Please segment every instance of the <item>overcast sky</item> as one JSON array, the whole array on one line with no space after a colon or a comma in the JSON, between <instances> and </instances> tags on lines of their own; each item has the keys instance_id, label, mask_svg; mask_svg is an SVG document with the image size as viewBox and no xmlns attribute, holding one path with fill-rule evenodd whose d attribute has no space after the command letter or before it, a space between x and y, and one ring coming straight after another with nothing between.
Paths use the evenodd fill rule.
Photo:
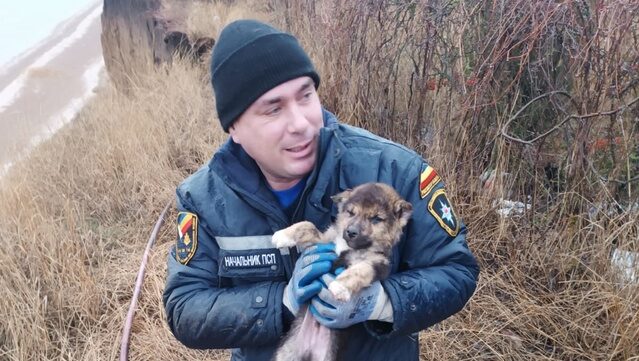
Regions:
<instances>
[{"instance_id":1,"label":"overcast sky","mask_svg":"<svg viewBox=\"0 0 639 361\"><path fill-rule=\"evenodd\" d=\"M93 4L97 4L99 0L0 0L0 38L2 42L0 49L0 67L16 56L31 48L50 34L58 24L78 13L89 8Z\"/></svg>"}]
</instances>

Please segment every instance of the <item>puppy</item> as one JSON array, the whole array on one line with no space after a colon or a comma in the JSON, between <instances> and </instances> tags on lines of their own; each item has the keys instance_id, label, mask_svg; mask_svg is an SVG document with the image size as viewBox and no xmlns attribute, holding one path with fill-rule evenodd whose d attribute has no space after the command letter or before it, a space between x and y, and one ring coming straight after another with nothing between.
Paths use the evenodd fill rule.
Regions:
<instances>
[{"instance_id":1,"label":"puppy","mask_svg":"<svg viewBox=\"0 0 639 361\"><path fill-rule=\"evenodd\" d=\"M332 197L338 208L336 222L322 234L311 222L300 222L273 234L273 242L277 248L296 246L304 248L314 243L322 243L335 242L338 258L333 268L343 267L347 268L327 287L338 301L348 301L355 294L375 281L386 278L390 270L390 257L392 248L399 240L412 212L411 204L402 199L392 187L381 183L366 183L351 190L347 190ZM332 361L338 359L340 332L321 325L313 317L305 304L301 309L289 332L274 356L274 361Z\"/></svg>"}]
</instances>

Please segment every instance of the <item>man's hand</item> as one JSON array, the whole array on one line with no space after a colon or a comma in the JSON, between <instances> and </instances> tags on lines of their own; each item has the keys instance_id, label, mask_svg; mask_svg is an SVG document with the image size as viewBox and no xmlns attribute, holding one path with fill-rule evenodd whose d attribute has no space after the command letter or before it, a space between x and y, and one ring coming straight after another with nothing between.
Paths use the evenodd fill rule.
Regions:
<instances>
[{"instance_id":1,"label":"man's hand","mask_svg":"<svg viewBox=\"0 0 639 361\"><path fill-rule=\"evenodd\" d=\"M392 306L389 299L380 282L376 281L368 287L355 294L347 301L338 301L327 287L334 281L335 276L331 274L327 274L322 277L323 286L318 295L312 298L310 308L313 315L319 323L327 327L340 329L369 320L378 320L388 322L392 322L393 318L392 310Z\"/></svg>"},{"instance_id":2,"label":"man's hand","mask_svg":"<svg viewBox=\"0 0 639 361\"><path fill-rule=\"evenodd\" d=\"M283 303L293 315L297 315L300 306L308 301L319 293L323 286L319 278L331 271L333 261L337 259L335 251L335 245L332 243L314 245L304 250L295 265L292 276L284 291Z\"/></svg>"}]
</instances>

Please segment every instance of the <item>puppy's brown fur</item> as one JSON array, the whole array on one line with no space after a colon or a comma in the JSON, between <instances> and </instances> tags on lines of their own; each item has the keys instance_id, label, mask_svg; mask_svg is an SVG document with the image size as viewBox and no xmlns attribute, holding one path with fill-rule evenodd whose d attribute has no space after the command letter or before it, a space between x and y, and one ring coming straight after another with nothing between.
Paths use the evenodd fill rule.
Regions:
<instances>
[{"instance_id":1,"label":"puppy's brown fur","mask_svg":"<svg viewBox=\"0 0 639 361\"><path fill-rule=\"evenodd\" d=\"M298 245L303 248L315 243L335 242L339 257L334 266L336 268L342 266L347 268L328 287L337 300L347 301L355 294L375 281L386 278L390 270L390 256L392 248L399 240L412 212L411 204L403 200L392 187L381 183L368 183L335 195L332 199L339 206L336 222L322 234L311 222L300 222L273 234L273 242L278 248ZM274 357L274 361L332 361L338 359L338 331L329 329L319 324L311 315L304 306Z\"/></svg>"}]
</instances>

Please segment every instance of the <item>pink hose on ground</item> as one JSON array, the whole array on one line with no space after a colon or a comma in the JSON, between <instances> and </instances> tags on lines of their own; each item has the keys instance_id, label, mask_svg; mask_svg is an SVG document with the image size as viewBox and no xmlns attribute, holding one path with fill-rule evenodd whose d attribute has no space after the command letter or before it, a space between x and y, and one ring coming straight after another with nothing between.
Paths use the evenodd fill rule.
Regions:
<instances>
[{"instance_id":1,"label":"pink hose on ground","mask_svg":"<svg viewBox=\"0 0 639 361\"><path fill-rule=\"evenodd\" d=\"M127 361L128 359L129 341L131 334L132 323L137 305L137 302L143 281L145 272L145 269L150 251L156 239L159 230L164 220L165 214L173 201L169 201L166 205L158 219L152 232L149 238L137 276L133 295L123 329L123 333L121 341L120 357L120 361Z\"/></svg>"}]
</instances>

